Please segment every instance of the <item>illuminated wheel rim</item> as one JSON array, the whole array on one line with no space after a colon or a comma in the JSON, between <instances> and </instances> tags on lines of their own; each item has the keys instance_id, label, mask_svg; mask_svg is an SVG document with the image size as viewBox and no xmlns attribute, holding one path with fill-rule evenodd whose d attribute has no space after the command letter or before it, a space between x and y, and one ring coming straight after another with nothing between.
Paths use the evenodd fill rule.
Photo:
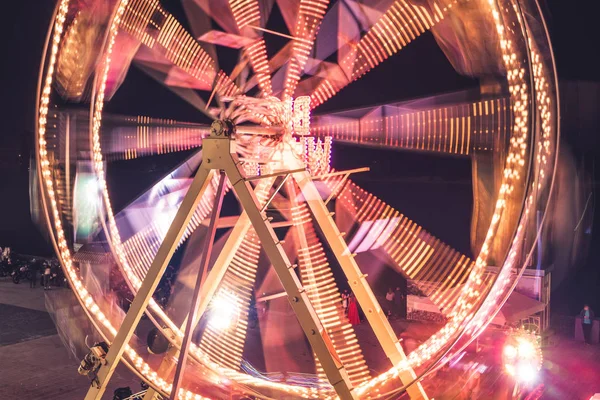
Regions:
<instances>
[{"instance_id":1,"label":"illuminated wheel rim","mask_svg":"<svg viewBox=\"0 0 600 400\"><path fill-rule=\"evenodd\" d=\"M506 1L499 4L493 1L481 1L479 6L487 8L495 24L506 75L512 121L509 146L494 213L480 252L456 298L445 326L409 355L407 360L378 376L362 380L355 389L359 396L378 397L397 377L399 372L411 368L421 368L423 377L442 359L451 357L480 333L498 311L512 290L533 249L531 230L538 235L541 228L531 222L537 211L545 211L551 193L555 160L557 155L558 115L557 85L547 34L534 34L524 9L542 21L536 2ZM40 76L37 125L38 167L47 219L57 254L77 297L101 335L110 343L118 328L84 286L72 259L72 245L67 238L57 199L57 185L46 137L47 125L57 61L67 28L74 21L70 13L73 1L61 0L57 7ZM100 58L103 62L96 72L91 110L92 120L90 131L93 152L92 159L103 201L106 225L111 247L128 283L134 292L140 286L145 270L132 266L116 224L107 187L100 137L106 86L115 44L121 28L130 33L142 26L143 19L133 19L142 10L159 10L158 2L139 0L122 0L113 5ZM329 397L335 395L330 386L307 387L268 380L238 371L214 361L200 347L193 345L190 351L194 364L212 386L227 383L229 389L254 395L264 389L267 396L280 396L284 393L301 397ZM351 70L351 81L359 78L402 47L400 31L394 36L390 14L397 7L408 7L404 1L393 5L358 43L357 51L365 60ZM303 48L313 41L325 9L311 17L317 25L293 47L297 55L290 63L282 95L290 97L294 94L310 49ZM133 347L128 346L123 361L153 387L166 395L172 389L169 381L157 374ZM219 96L228 97L239 95L233 82L202 54L199 70L213 69L205 83ZM497 276L493 279L485 278L485 270L498 229L510 230L512 234ZM264 66L263 41L258 40L246 50L256 55L251 61L260 89L270 95L272 88ZM315 87L311 95L312 106L316 107L331 97L344 86L326 79ZM429 15L415 16L419 33L442 19L454 3L441 7L436 4ZM161 330L166 326L181 337L182 332L152 299L148 313ZM240 30L250 25L243 11L253 12L253 4L233 13ZM151 40L161 41L160 36L152 38L138 32L144 45L151 46ZM203 394L182 390L182 398L205 398ZM213 202L207 201L200 215L201 220L208 215ZM160 8L165 21L175 26L176 22ZM266 197L270 188L264 185L256 190ZM151 11L146 18L154 18ZM549 50L549 59L543 58ZM517 269L516 277L510 273Z\"/></svg>"}]
</instances>

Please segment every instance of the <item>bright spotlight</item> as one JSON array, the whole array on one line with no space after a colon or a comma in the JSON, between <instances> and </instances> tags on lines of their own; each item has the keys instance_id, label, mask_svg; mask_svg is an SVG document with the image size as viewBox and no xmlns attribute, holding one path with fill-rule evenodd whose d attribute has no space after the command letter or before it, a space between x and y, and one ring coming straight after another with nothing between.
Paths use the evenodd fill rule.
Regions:
<instances>
[{"instance_id":1,"label":"bright spotlight","mask_svg":"<svg viewBox=\"0 0 600 400\"><path fill-rule=\"evenodd\" d=\"M518 363L517 369L515 377L520 381L527 384L532 383L537 379L538 371L536 367L530 363Z\"/></svg>"},{"instance_id":2,"label":"bright spotlight","mask_svg":"<svg viewBox=\"0 0 600 400\"><path fill-rule=\"evenodd\" d=\"M518 349L518 351L519 357L525 359L534 357L536 354L536 350L534 345L531 341L523 339L524 340L519 340Z\"/></svg>"},{"instance_id":3,"label":"bright spotlight","mask_svg":"<svg viewBox=\"0 0 600 400\"><path fill-rule=\"evenodd\" d=\"M236 297L233 293L226 291L221 291L212 301L209 324L211 328L220 331L229 329L237 318L238 310Z\"/></svg>"},{"instance_id":4,"label":"bright spotlight","mask_svg":"<svg viewBox=\"0 0 600 400\"><path fill-rule=\"evenodd\" d=\"M509 337L503 348L502 355L505 372L514 378L516 382L526 385L530 385L537 381L542 362L542 355L540 350L538 337L531 332L523 330L518 330Z\"/></svg>"}]
</instances>

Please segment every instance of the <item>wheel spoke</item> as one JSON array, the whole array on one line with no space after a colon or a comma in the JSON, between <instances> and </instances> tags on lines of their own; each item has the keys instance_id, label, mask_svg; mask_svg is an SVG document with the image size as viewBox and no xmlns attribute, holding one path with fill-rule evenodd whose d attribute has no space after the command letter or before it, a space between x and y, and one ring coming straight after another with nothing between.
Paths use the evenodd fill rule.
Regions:
<instances>
[{"instance_id":1,"label":"wheel spoke","mask_svg":"<svg viewBox=\"0 0 600 400\"><path fill-rule=\"evenodd\" d=\"M101 150L105 161L127 160L140 157L164 154L182 151L200 147L203 139L209 132L209 127L204 125L164 119L152 118L141 116L107 115L103 116L104 122L100 139ZM64 162L71 162L74 155L76 160L89 160L90 143L87 137L89 130L89 115L88 111L66 110L56 110L52 117L52 130L53 136L51 144L56 153L57 161Z\"/></svg>"},{"instance_id":2,"label":"wheel spoke","mask_svg":"<svg viewBox=\"0 0 600 400\"><path fill-rule=\"evenodd\" d=\"M232 13L220 3L209 0L182 0L185 9L190 23L192 26L194 32L202 31L204 32L210 29L200 25L200 23L205 23L199 17L201 12L204 15L208 16L218 24L225 32L235 34L238 32L236 22Z\"/></svg>"},{"instance_id":3,"label":"wheel spoke","mask_svg":"<svg viewBox=\"0 0 600 400\"><path fill-rule=\"evenodd\" d=\"M256 76L258 84L263 96L267 97L272 95L272 89L270 73L265 42L263 37L259 35L253 27L260 26L260 10L258 0L229 0L229 5L234 17L238 29L243 36L253 38L253 42L249 46L245 46L245 56L248 58Z\"/></svg>"},{"instance_id":4,"label":"wheel spoke","mask_svg":"<svg viewBox=\"0 0 600 400\"><path fill-rule=\"evenodd\" d=\"M329 4L329 0L300 0L295 26L294 37L297 39L293 41L292 50L292 56L289 61L285 79L284 90L284 97L293 97L297 86L302 74L315 40L318 30Z\"/></svg>"},{"instance_id":5,"label":"wheel spoke","mask_svg":"<svg viewBox=\"0 0 600 400\"><path fill-rule=\"evenodd\" d=\"M435 303L443 313L450 311L460 295L462 287L474 266L474 262L468 257L460 253L441 241L399 212L375 196L365 191L349 180L343 187L337 189L336 215L344 215L354 222L345 228L351 233L347 238L350 251L360 253L376 250L380 253L385 254L388 264L408 278L414 280L419 289ZM331 189L336 188L337 177L326 182Z\"/></svg>"},{"instance_id":6,"label":"wheel spoke","mask_svg":"<svg viewBox=\"0 0 600 400\"><path fill-rule=\"evenodd\" d=\"M202 88L198 86L199 82L179 68L172 65L167 59L161 59L149 50L142 49L137 53L135 61L137 67L149 76L211 119L216 118L209 111L205 100L198 94L197 90ZM205 89L210 91L210 88Z\"/></svg>"},{"instance_id":7,"label":"wheel spoke","mask_svg":"<svg viewBox=\"0 0 600 400\"><path fill-rule=\"evenodd\" d=\"M406 105L401 103L347 111L314 117L311 123L311 133L317 137L322 138L330 136L337 142L390 149L407 149L461 155L469 155L476 151L492 151L499 148L509 137L511 126L511 113L508 98L499 98L424 109L410 104Z\"/></svg>"},{"instance_id":8,"label":"wheel spoke","mask_svg":"<svg viewBox=\"0 0 600 400\"><path fill-rule=\"evenodd\" d=\"M204 125L178 122L170 120L141 117L130 118L124 117L113 117L120 123L112 125L111 118L107 118L101 140L103 153L107 162L119 159L131 159L146 156L165 154L199 148L202 144L202 139L209 134L209 127Z\"/></svg>"},{"instance_id":9,"label":"wheel spoke","mask_svg":"<svg viewBox=\"0 0 600 400\"><path fill-rule=\"evenodd\" d=\"M345 79L341 81L329 78L325 78L314 91L311 96L311 109L317 107L332 97L346 86L359 78L388 58L399 51L434 25L443 19L449 7L440 8L437 1L433 2L433 6L429 9L412 3L406 0L396 0L356 44L349 43L349 48L339 64L345 74Z\"/></svg>"},{"instance_id":10,"label":"wheel spoke","mask_svg":"<svg viewBox=\"0 0 600 400\"><path fill-rule=\"evenodd\" d=\"M215 60L202 47L195 38L187 32L174 16L161 7L158 1L144 0L131 0L128 4L120 25L123 30L141 42L151 50L163 57L198 81L201 87L210 88L219 95L228 97L240 93L239 89L231 79L223 72L218 70Z\"/></svg>"}]
</instances>

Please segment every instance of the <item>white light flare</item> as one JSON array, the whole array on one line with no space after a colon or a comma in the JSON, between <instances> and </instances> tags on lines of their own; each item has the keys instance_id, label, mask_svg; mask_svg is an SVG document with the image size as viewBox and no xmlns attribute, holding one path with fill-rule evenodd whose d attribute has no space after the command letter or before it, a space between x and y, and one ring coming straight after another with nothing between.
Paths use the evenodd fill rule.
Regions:
<instances>
[{"instance_id":1,"label":"white light flare","mask_svg":"<svg viewBox=\"0 0 600 400\"><path fill-rule=\"evenodd\" d=\"M521 362L517 365L515 378L521 382L526 384L530 384L534 383L537 379L538 375L538 371L537 367L530 362L524 362Z\"/></svg>"},{"instance_id":2,"label":"white light flare","mask_svg":"<svg viewBox=\"0 0 600 400\"><path fill-rule=\"evenodd\" d=\"M518 353L517 349L512 345L508 344L504 347L504 355L506 358L511 360L516 358L516 357Z\"/></svg>"},{"instance_id":3,"label":"white light flare","mask_svg":"<svg viewBox=\"0 0 600 400\"><path fill-rule=\"evenodd\" d=\"M238 318L239 314L238 300L236 295L229 291L221 290L212 301L211 309L209 319L209 325L213 330L222 331L228 330L234 326Z\"/></svg>"},{"instance_id":4,"label":"white light flare","mask_svg":"<svg viewBox=\"0 0 600 400\"><path fill-rule=\"evenodd\" d=\"M503 352L504 368L507 374L513 377L517 382L527 385L531 385L537 381L542 362L542 358L540 349L537 343L536 336L528 332L521 332L509 339L509 342L504 345Z\"/></svg>"},{"instance_id":5,"label":"white light flare","mask_svg":"<svg viewBox=\"0 0 600 400\"><path fill-rule=\"evenodd\" d=\"M534 345L531 341L524 339L518 339L519 344L518 345L518 353L519 357L524 359L528 359L532 358L536 356L536 349Z\"/></svg>"}]
</instances>

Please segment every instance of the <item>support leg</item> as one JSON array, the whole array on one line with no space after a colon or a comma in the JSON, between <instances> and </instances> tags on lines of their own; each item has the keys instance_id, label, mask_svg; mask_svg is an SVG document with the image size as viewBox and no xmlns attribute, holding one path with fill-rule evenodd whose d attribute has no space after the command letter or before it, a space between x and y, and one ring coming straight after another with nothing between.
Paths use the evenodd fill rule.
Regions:
<instances>
[{"instance_id":1,"label":"support leg","mask_svg":"<svg viewBox=\"0 0 600 400\"><path fill-rule=\"evenodd\" d=\"M333 274L325 253L316 234L313 218L306 219L310 211L306 203L298 201L296 183L293 181L288 183L288 191L291 204L296 211L292 213L293 217L296 236L296 242L299 246L298 251L298 262L303 284L310 286L309 297L313 302L319 315L336 345L342 361L345 365L353 384L357 385L365 381L370 377L368 369L363 357L361 349L357 341L354 329L341 309L341 297L336 284L330 283L333 278Z\"/></svg>"},{"instance_id":2,"label":"support leg","mask_svg":"<svg viewBox=\"0 0 600 400\"><path fill-rule=\"evenodd\" d=\"M170 396L170 400L177 400L179 389L183 380L188 355L188 351L195 325L197 311L200 300L200 291L203 281L206 277L216 231L216 225L220 214L223 201L224 192L225 174L221 172L215 201L216 203L212 210L211 221L209 227L209 231L205 239L205 243L201 260L199 273L192 297L192 303L185 328L185 331L179 355L176 371Z\"/></svg>"},{"instance_id":3,"label":"support leg","mask_svg":"<svg viewBox=\"0 0 600 400\"><path fill-rule=\"evenodd\" d=\"M193 214L206 188L211 181L212 171L201 165L170 227L130 308L115 338L111 344L110 349L106 357L106 363L100 369L98 373L99 387L91 386L85 398L87 400L100 400L113 373L121 358L123 353L157 286Z\"/></svg>"},{"instance_id":4,"label":"support leg","mask_svg":"<svg viewBox=\"0 0 600 400\"><path fill-rule=\"evenodd\" d=\"M347 278L358 302L364 311L367 319L390 361L394 366L407 358L386 316L366 280L366 276L362 273L342 236L334 222L308 172L294 173L294 178L297 182L313 214L315 219L325 238ZM421 384L410 385L407 391L413 400L428 398ZM400 378L405 385L411 383L417 377L412 369L400 372Z\"/></svg>"}]
</instances>

